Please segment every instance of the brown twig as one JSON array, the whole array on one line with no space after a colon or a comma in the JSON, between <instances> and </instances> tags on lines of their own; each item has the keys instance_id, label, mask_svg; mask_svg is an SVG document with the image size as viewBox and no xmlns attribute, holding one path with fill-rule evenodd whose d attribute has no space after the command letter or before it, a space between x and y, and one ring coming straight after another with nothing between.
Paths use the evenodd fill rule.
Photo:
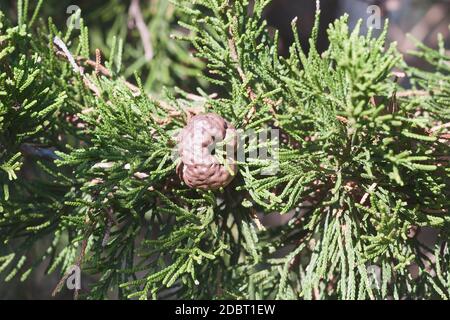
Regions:
<instances>
[{"instance_id":1,"label":"brown twig","mask_svg":"<svg viewBox=\"0 0 450 320\"><path fill-rule=\"evenodd\" d=\"M397 97L402 97L419 96L429 96L429 94L427 91L421 90L409 90L405 91L397 92Z\"/></svg>"},{"instance_id":2,"label":"brown twig","mask_svg":"<svg viewBox=\"0 0 450 320\"><path fill-rule=\"evenodd\" d=\"M99 49L97 48L95 51L96 55L95 68L95 74L98 75L99 73L99 69L101 65L101 53Z\"/></svg>"},{"instance_id":3,"label":"brown twig","mask_svg":"<svg viewBox=\"0 0 450 320\"><path fill-rule=\"evenodd\" d=\"M146 60L149 61L153 58L154 53L151 41L150 33L145 22L143 18L142 13L139 2L139 0L132 0L129 9L129 18L130 16L129 25L130 28L136 27L138 29L144 49L144 52Z\"/></svg>"},{"instance_id":4,"label":"brown twig","mask_svg":"<svg viewBox=\"0 0 450 320\"><path fill-rule=\"evenodd\" d=\"M266 229L262 223L261 222L259 218L255 209L253 207L251 210L251 215L259 231L265 231Z\"/></svg>"},{"instance_id":5,"label":"brown twig","mask_svg":"<svg viewBox=\"0 0 450 320\"><path fill-rule=\"evenodd\" d=\"M74 71L82 75L84 84L97 96L101 96L101 90L85 75L85 68L89 67L93 68L96 75L102 75L108 78L112 78L112 74L105 66L101 64L101 55L98 49L96 51L96 61L90 60L89 58L78 56L74 58L71 54L62 40L55 36L54 44L60 49L56 51L56 55L69 61L72 66ZM148 97L168 113L168 117L163 119L162 119L152 114L154 121L160 125L164 125L170 122L173 118L182 116L184 114L163 100L158 100L151 96ZM133 96L137 96L141 95L140 89L135 85L122 78L122 82L132 91ZM184 112L188 120L194 115L204 111L204 109L199 107L192 108L187 108ZM191 94L187 96L188 99L195 96L195 101L199 101L200 97ZM214 98L214 94L209 97Z\"/></svg>"},{"instance_id":6,"label":"brown twig","mask_svg":"<svg viewBox=\"0 0 450 320\"><path fill-rule=\"evenodd\" d=\"M83 81L88 88L92 91L93 91L95 95L100 96L101 93L99 88L84 74L84 68L81 67L75 60L73 56L68 49L66 45L59 37L55 36L53 40L53 42L59 49L56 53L57 56L66 58L72 66L73 70L77 73L78 73L83 77ZM95 68L97 66L97 62L92 62Z\"/></svg>"},{"instance_id":7,"label":"brown twig","mask_svg":"<svg viewBox=\"0 0 450 320\"><path fill-rule=\"evenodd\" d=\"M348 122L348 119L342 116L336 115L336 119L345 124L349 123Z\"/></svg>"},{"instance_id":8,"label":"brown twig","mask_svg":"<svg viewBox=\"0 0 450 320\"><path fill-rule=\"evenodd\" d=\"M374 183L369 187L368 192L365 193L361 199L360 202L361 205L365 205L364 204L369 196L371 191L372 193L375 189L377 185L377 183Z\"/></svg>"},{"instance_id":9,"label":"brown twig","mask_svg":"<svg viewBox=\"0 0 450 320\"><path fill-rule=\"evenodd\" d=\"M450 122L447 123L438 125L434 127L429 130L431 133L435 132L441 129L450 128Z\"/></svg>"},{"instance_id":10,"label":"brown twig","mask_svg":"<svg viewBox=\"0 0 450 320\"><path fill-rule=\"evenodd\" d=\"M84 258L86 251L88 239L92 231L92 227L90 227L86 233L82 243L81 250L75 264L79 269ZM55 288L52 293L52 296L56 296L57 293L61 290L63 285L70 275L70 273L66 273L60 280ZM74 295L74 299L77 300L78 296L78 290L79 289L75 288Z\"/></svg>"}]
</instances>

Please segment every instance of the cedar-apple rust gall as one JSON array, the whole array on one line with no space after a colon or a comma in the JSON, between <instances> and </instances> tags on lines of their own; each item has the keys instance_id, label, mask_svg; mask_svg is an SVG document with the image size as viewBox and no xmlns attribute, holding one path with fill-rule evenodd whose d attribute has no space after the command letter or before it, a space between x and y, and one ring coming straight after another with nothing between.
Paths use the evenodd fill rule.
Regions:
<instances>
[{"instance_id":1,"label":"cedar-apple rust gall","mask_svg":"<svg viewBox=\"0 0 450 320\"><path fill-rule=\"evenodd\" d=\"M261 166L260 175L275 175L279 169L278 157L279 143L279 130L270 128L257 130L238 130L232 124L216 113L207 113L193 116L189 122L176 136L177 146L172 154L178 162L176 170L181 180L188 186L192 188L207 190L213 190L225 187L238 175L239 166L256 160Z\"/></svg>"}]
</instances>

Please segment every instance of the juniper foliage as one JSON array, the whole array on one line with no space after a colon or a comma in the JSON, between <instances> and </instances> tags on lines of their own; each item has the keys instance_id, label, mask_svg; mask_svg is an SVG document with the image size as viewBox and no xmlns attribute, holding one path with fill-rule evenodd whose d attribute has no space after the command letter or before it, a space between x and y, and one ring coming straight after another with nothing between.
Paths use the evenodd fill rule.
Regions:
<instances>
[{"instance_id":1,"label":"juniper foliage","mask_svg":"<svg viewBox=\"0 0 450 320\"><path fill-rule=\"evenodd\" d=\"M0 197L0 269L7 281L19 276L24 282L37 265L48 261L47 273L60 271L63 283L71 266L80 265L83 274L92 274L96 280L79 294L88 299L114 298L321 299L450 298L449 203L450 178L448 128L450 100L450 59L441 40L438 51L419 44L416 54L430 63L432 72L408 67L394 45L385 43L387 24L381 36L360 35L360 25L349 31L346 15L328 26L329 48L320 54L315 45L319 31L320 9L316 11L309 52L304 51L297 37L286 58L278 54L278 34L270 35L262 14L269 1L178 0L174 3L157 1L162 11L176 9L181 32L164 14L152 16L149 23L165 23L159 43L158 58L150 67L142 65L142 49L130 52L120 23L106 36L91 37L83 19L78 36L71 28L63 33L51 22L39 18L40 0L32 14L27 1L18 1L18 17L16 26L2 14L0 29L0 180L3 190ZM238 175L227 188L216 191L191 190L174 174L177 161L173 156L176 132L185 126L191 115L201 112L216 112L241 129L263 133L268 127L280 130L280 138L270 136L265 142L246 141L242 147L249 156L257 148L268 150L279 162L249 158L240 162ZM270 213L288 214L289 223L264 227L259 220ZM418 235L423 228L433 228L438 236L432 247L423 243ZM405 70L414 88L407 90L398 85L396 69ZM88 59L99 46L107 57L104 67ZM26 259L37 243L50 243L34 262ZM195 57L185 61L189 48L194 48ZM293 34L298 35L298 21L292 21ZM190 83L177 87L188 75ZM276 175L264 174L276 168ZM374 283L373 272L380 275ZM168 39L172 30L176 39Z\"/></svg>"}]
</instances>

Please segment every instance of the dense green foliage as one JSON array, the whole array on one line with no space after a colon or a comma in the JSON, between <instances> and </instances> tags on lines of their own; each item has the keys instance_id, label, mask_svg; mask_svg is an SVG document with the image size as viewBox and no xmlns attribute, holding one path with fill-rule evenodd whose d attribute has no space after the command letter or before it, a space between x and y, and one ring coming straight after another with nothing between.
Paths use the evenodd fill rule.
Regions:
<instances>
[{"instance_id":1,"label":"dense green foliage","mask_svg":"<svg viewBox=\"0 0 450 320\"><path fill-rule=\"evenodd\" d=\"M49 260L47 272L61 271L62 285L72 264L79 265L83 274L93 274L96 280L79 294L88 298L164 298L323 299L450 298L450 263L449 234L450 182L448 124L450 120L450 58L442 46L437 51L420 45L417 54L434 66L430 72L408 67L394 45L385 44L386 31L378 38L348 28L346 15L336 21L327 30L330 46L321 54L315 48L321 11L317 10L309 51L304 52L298 38L287 57L278 56L278 34L269 35L262 12L269 1L256 0L251 7L247 1L200 0L171 2L159 0L145 16L151 29L163 30L151 38L155 55L146 65L138 33L126 38L126 8L111 0L118 17L107 34L93 26L93 37L81 19L80 33L72 28L63 33L50 20L38 19L41 0L33 12L26 1L18 1L18 24L0 15L0 269L7 281L16 276L24 281L38 264ZM172 157L176 134L196 112L219 113L239 129L263 132L268 128L280 129L281 135L257 146L265 148L280 161L248 159L239 163L239 174L228 187L214 192L188 189L175 174L176 160ZM291 215L288 224L263 227L257 217L275 212ZM433 228L438 235L432 247L425 245L417 236L424 227ZM406 91L397 82L398 68L406 72L414 88ZM104 66L89 59L99 47L107 58ZM49 243L48 249L27 260L37 243ZM243 147L248 154L256 147L249 141ZM372 270L380 270L379 283L374 283ZM275 175L265 175L266 170L279 168ZM293 21L293 33L297 35L297 22Z\"/></svg>"}]
</instances>

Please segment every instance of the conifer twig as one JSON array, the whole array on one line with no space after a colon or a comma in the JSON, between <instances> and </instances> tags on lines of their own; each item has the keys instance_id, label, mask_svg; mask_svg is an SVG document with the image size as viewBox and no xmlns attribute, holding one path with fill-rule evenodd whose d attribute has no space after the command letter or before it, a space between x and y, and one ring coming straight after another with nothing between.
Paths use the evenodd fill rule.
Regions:
<instances>
[{"instance_id":1,"label":"conifer twig","mask_svg":"<svg viewBox=\"0 0 450 320\"><path fill-rule=\"evenodd\" d=\"M230 36L228 42L231 57L234 63L235 62L238 73L244 85L246 85L246 90L249 97L251 101L255 101L257 98L257 96L251 87L248 83L248 79L246 75L241 66L237 52L235 42L232 35L233 34L232 30L232 26L231 24L229 30ZM276 119L276 107L281 104L281 100L277 101L274 101L266 96L262 101L270 106L270 111ZM252 106L252 107L247 114L244 120L244 125L248 124L251 118L256 112L256 106ZM238 23L235 18L232 23Z\"/></svg>"},{"instance_id":2,"label":"conifer twig","mask_svg":"<svg viewBox=\"0 0 450 320\"><path fill-rule=\"evenodd\" d=\"M55 36L54 42L60 50L56 51L56 55L67 59L73 67L74 71L82 75L85 84L96 96L100 96L101 93L99 88L85 76L85 69L80 65L82 64L93 68L96 75L100 74L111 79L112 74L105 66L101 64L100 55L100 51L96 52L96 61L90 60L89 58L78 56L74 58L63 41L59 38ZM172 117L177 117L182 115L182 113L164 101L156 99L149 95L150 99L158 103L158 105L168 112L168 118L163 119L153 116L154 120L161 125L169 123ZM123 83L133 92L133 95L138 96L141 94L140 89L135 85L122 78ZM197 114L199 111L192 108L185 109L188 119L191 117L191 113ZM216 95L210 95L211 99Z\"/></svg>"}]
</instances>

